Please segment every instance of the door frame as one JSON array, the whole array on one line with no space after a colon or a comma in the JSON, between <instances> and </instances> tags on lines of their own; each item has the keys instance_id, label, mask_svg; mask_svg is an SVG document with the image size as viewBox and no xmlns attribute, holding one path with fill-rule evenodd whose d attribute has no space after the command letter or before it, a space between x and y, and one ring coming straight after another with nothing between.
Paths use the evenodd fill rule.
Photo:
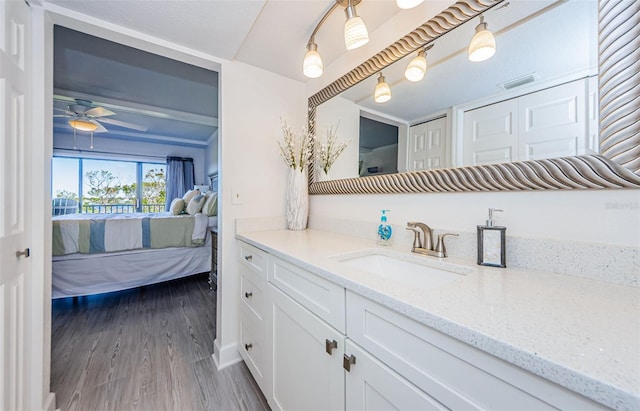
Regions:
<instances>
[{"instance_id":1,"label":"door frame","mask_svg":"<svg viewBox=\"0 0 640 411\"><path fill-rule=\"evenodd\" d=\"M32 20L32 136L41 136L41 140L33 143L29 154L32 164L32 180L30 184L32 195L30 211L34 219L31 232L33 247L43 252L35 254L32 262L34 277L33 286L29 291L33 303L30 330L32 338L28 351L30 358L29 366L34 378L32 387L42 387L41 391L34 388L31 409L55 410L55 393L50 392L51 360L51 287L52 267L51 212L49 207L51 196L51 161L53 154L53 129L51 121L53 113L53 25L59 25L166 57L219 72L219 100L221 96L221 77L224 60L129 29L38 0L31 0ZM218 153L221 153L221 104L218 113L219 122ZM222 168L222 161L218 157L218 168Z\"/></svg>"}]
</instances>

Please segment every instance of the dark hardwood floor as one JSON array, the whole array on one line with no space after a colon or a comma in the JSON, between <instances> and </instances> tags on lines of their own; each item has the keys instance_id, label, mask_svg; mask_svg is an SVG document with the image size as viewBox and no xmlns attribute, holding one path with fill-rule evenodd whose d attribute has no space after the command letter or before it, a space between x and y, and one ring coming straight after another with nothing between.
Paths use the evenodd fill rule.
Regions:
<instances>
[{"instance_id":1,"label":"dark hardwood floor","mask_svg":"<svg viewBox=\"0 0 640 411\"><path fill-rule=\"evenodd\" d=\"M220 371L216 370L211 356L215 336L216 304L214 292L209 290L206 276L198 276L125 291L93 296L53 300L52 317L52 347L51 390L56 393L57 406L61 411L70 410L269 410L268 405L244 363L239 363Z\"/></svg>"}]
</instances>

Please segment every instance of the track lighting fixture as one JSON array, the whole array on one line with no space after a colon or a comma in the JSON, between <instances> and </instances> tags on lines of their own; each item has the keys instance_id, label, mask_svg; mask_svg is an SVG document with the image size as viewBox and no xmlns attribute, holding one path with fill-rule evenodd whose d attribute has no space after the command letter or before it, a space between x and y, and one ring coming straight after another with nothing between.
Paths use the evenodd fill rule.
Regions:
<instances>
[{"instance_id":1,"label":"track lighting fixture","mask_svg":"<svg viewBox=\"0 0 640 411\"><path fill-rule=\"evenodd\" d=\"M430 50L433 46L433 44L430 44L419 51L417 56L412 59L405 70L405 78L412 82L417 82L423 79L426 72L428 66L426 58L426 51Z\"/></svg>"},{"instance_id":2,"label":"track lighting fixture","mask_svg":"<svg viewBox=\"0 0 640 411\"><path fill-rule=\"evenodd\" d=\"M476 32L473 37L469 46L468 55L469 60L473 62L480 62L490 58L496 53L496 45L495 38L492 32L487 29L487 25L484 21L484 16L480 15L480 23L475 27Z\"/></svg>"},{"instance_id":3,"label":"track lighting fixture","mask_svg":"<svg viewBox=\"0 0 640 411\"><path fill-rule=\"evenodd\" d=\"M374 91L374 101L377 103L383 103L389 101L391 98L391 90L389 86L385 81L385 77L382 74L380 71L377 84Z\"/></svg>"},{"instance_id":4,"label":"track lighting fixture","mask_svg":"<svg viewBox=\"0 0 640 411\"><path fill-rule=\"evenodd\" d=\"M303 72L306 77L311 78L316 78L321 76L323 72L323 63L320 55L317 50L317 46L316 43L310 42L307 46L307 52L305 55L303 63Z\"/></svg>"},{"instance_id":5,"label":"track lighting fixture","mask_svg":"<svg viewBox=\"0 0 640 411\"><path fill-rule=\"evenodd\" d=\"M347 50L352 50L360 47L369 42L368 32L363 20L357 14L353 0L348 0L345 12L347 19L344 26L344 39Z\"/></svg>"}]
</instances>

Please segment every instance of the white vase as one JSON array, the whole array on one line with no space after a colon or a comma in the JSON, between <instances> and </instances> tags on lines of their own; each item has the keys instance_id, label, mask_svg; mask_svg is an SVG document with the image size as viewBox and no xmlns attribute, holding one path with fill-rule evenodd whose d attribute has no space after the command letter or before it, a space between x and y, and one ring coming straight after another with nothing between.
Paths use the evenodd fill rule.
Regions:
<instances>
[{"instance_id":1,"label":"white vase","mask_svg":"<svg viewBox=\"0 0 640 411\"><path fill-rule=\"evenodd\" d=\"M289 230L302 230L306 229L307 225L309 202L308 201L308 176L306 167L303 171L291 168L289 170L286 193L286 216Z\"/></svg>"}]
</instances>

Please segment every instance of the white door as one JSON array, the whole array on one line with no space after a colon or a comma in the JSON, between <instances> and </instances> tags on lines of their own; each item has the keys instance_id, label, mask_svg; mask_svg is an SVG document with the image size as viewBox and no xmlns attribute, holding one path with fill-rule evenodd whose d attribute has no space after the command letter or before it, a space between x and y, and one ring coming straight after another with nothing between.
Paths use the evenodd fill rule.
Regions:
<instances>
[{"instance_id":1,"label":"white door","mask_svg":"<svg viewBox=\"0 0 640 411\"><path fill-rule=\"evenodd\" d=\"M272 408L276 410L296 411L301 410L310 411L314 410L323 411L344 410L344 375L342 365L342 358L344 350L344 336L306 309L276 288L270 286L273 295L272 306L272 328L271 333L273 346L272 391Z\"/></svg>"},{"instance_id":2,"label":"white door","mask_svg":"<svg viewBox=\"0 0 640 411\"><path fill-rule=\"evenodd\" d=\"M447 117L432 120L410 127L408 166L410 171L440 169L448 166L447 156L447 129L446 131Z\"/></svg>"},{"instance_id":3,"label":"white door","mask_svg":"<svg viewBox=\"0 0 640 411\"><path fill-rule=\"evenodd\" d=\"M517 161L518 151L518 106L517 99L513 99L464 112L463 139L463 165L469 166Z\"/></svg>"},{"instance_id":4,"label":"white door","mask_svg":"<svg viewBox=\"0 0 640 411\"><path fill-rule=\"evenodd\" d=\"M0 220L0 404L1 410L22 410L29 406L27 402L28 388L24 383L29 381L25 352L29 302L26 290L31 267L27 252L29 245L29 217L25 211L29 205L29 194L24 185L30 181L27 152L30 148L29 112L30 56L30 10L23 0L1 0L0 5L0 205L3 211Z\"/></svg>"},{"instance_id":5,"label":"white door","mask_svg":"<svg viewBox=\"0 0 640 411\"><path fill-rule=\"evenodd\" d=\"M376 411L397 410L447 410L447 408L372 356L351 341L347 339L346 352L354 362L345 372L346 410Z\"/></svg>"},{"instance_id":6,"label":"white door","mask_svg":"<svg viewBox=\"0 0 640 411\"><path fill-rule=\"evenodd\" d=\"M536 160L584 154L588 145L587 100L587 90L588 84L586 80L579 80L523 96L518 99L519 111L519 134L518 138L519 146L518 160Z\"/></svg>"}]
</instances>

